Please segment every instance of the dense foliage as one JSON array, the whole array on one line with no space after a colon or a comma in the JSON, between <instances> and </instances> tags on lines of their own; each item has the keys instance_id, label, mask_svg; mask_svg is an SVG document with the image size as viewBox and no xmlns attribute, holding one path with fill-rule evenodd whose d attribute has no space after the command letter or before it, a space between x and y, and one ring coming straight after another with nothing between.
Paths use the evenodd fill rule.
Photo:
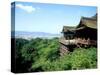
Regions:
<instances>
[{"instance_id":1,"label":"dense foliage","mask_svg":"<svg viewBox=\"0 0 100 75\"><path fill-rule=\"evenodd\" d=\"M57 71L66 70L79 69L83 69L96 68L97 66L97 48L91 47L86 49L84 48L75 48L73 52L70 52L70 53L63 56L60 56L59 48L60 46L58 40L58 38L49 39L45 39L37 38L35 39L30 40L20 39L16 39L16 58L17 62L16 60L17 66L17 72L28 72L35 71L33 72L42 71Z\"/></svg>"}]
</instances>

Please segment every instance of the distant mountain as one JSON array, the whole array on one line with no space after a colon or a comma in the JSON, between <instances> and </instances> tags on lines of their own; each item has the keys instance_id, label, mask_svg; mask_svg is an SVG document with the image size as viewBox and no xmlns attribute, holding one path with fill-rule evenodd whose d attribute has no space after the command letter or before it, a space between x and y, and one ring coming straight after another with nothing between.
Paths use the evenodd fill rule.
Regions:
<instances>
[{"instance_id":1,"label":"distant mountain","mask_svg":"<svg viewBox=\"0 0 100 75\"><path fill-rule=\"evenodd\" d=\"M62 35L60 34L55 34L43 32L32 32L20 31L16 31L15 33L15 37L18 38L23 38L28 39L40 37L38 38L47 38L60 37Z\"/></svg>"}]
</instances>

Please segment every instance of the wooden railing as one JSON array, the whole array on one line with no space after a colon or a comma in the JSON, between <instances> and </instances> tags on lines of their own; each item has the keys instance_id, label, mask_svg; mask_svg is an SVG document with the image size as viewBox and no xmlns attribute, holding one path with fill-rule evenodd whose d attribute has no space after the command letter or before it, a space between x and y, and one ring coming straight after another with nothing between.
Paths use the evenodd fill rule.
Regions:
<instances>
[{"instance_id":1,"label":"wooden railing","mask_svg":"<svg viewBox=\"0 0 100 75\"><path fill-rule=\"evenodd\" d=\"M86 39L88 40L84 39L82 39L78 38L77 40L76 38L77 43L81 44L92 45L96 45L97 43L97 41L95 40Z\"/></svg>"},{"instance_id":2,"label":"wooden railing","mask_svg":"<svg viewBox=\"0 0 100 75\"><path fill-rule=\"evenodd\" d=\"M60 37L59 42L66 45L72 45L79 44L92 45L96 45L98 43L96 42L98 41L94 40L86 39L88 40L79 38L75 39L71 39L67 40L63 38L61 38Z\"/></svg>"}]
</instances>

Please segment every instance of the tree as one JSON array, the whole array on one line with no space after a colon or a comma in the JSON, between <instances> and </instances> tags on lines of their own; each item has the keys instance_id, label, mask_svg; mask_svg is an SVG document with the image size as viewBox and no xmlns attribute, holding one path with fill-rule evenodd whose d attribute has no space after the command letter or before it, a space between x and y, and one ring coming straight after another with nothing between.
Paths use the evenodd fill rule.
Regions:
<instances>
[{"instance_id":1,"label":"tree","mask_svg":"<svg viewBox=\"0 0 100 75\"><path fill-rule=\"evenodd\" d=\"M29 41L25 39L20 38L16 38L15 40L16 48L15 46L16 50L15 53L16 51L15 55L16 65L16 72L26 72L27 70L27 68L23 66L25 65L23 64L24 58L22 56L22 52L21 51L24 45L28 43Z\"/></svg>"},{"instance_id":2,"label":"tree","mask_svg":"<svg viewBox=\"0 0 100 75\"><path fill-rule=\"evenodd\" d=\"M97 56L96 50L97 49L92 47L87 49L83 48L79 48L75 49L75 50L72 54L71 61L72 65L72 69L81 69L92 68L96 68L96 63L97 65L96 61L97 63L97 58L96 54Z\"/></svg>"}]
</instances>

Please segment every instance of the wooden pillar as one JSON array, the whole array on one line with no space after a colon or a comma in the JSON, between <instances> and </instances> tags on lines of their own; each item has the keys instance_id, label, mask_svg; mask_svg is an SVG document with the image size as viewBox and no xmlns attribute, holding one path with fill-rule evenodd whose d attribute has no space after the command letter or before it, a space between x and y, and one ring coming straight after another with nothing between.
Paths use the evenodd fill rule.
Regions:
<instances>
[{"instance_id":1,"label":"wooden pillar","mask_svg":"<svg viewBox=\"0 0 100 75\"><path fill-rule=\"evenodd\" d=\"M69 53L69 48L66 46L62 44L60 44L60 55L62 56L67 53Z\"/></svg>"}]
</instances>

